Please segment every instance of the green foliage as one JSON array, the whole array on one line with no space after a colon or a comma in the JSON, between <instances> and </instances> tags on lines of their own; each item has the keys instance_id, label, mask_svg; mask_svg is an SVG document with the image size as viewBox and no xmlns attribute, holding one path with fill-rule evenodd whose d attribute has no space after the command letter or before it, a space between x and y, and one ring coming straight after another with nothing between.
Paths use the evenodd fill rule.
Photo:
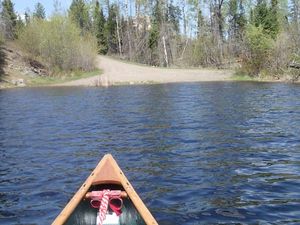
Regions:
<instances>
[{"instance_id":1,"label":"green foliage","mask_svg":"<svg viewBox=\"0 0 300 225\"><path fill-rule=\"evenodd\" d=\"M200 35L197 40L193 42L193 44L189 50L190 51L189 56L191 56L186 59L190 65L197 67L199 66L208 67L216 64L216 61L218 61L219 54L218 49L216 45L212 36L213 35Z\"/></svg>"},{"instance_id":2,"label":"green foliage","mask_svg":"<svg viewBox=\"0 0 300 225\"><path fill-rule=\"evenodd\" d=\"M29 11L25 11L25 15L24 13L25 19L25 24L29 24L30 20L30 12Z\"/></svg>"},{"instance_id":3,"label":"green foliage","mask_svg":"<svg viewBox=\"0 0 300 225\"><path fill-rule=\"evenodd\" d=\"M81 31L72 21L62 16L55 16L49 21L33 19L25 28L20 35L19 40L21 46L34 57L45 63L52 72L63 70L65 71L72 70L81 70L88 71L94 69L94 61L96 54L96 40L90 35L86 34L82 37Z\"/></svg>"},{"instance_id":4,"label":"green foliage","mask_svg":"<svg viewBox=\"0 0 300 225\"><path fill-rule=\"evenodd\" d=\"M246 25L247 24L247 20L245 15L243 2L242 1L234 0L230 0L229 3L229 13L228 11L230 22L230 31L231 35L238 39L239 35L243 33Z\"/></svg>"},{"instance_id":5,"label":"green foliage","mask_svg":"<svg viewBox=\"0 0 300 225\"><path fill-rule=\"evenodd\" d=\"M63 73L62 75L54 76L40 77L42 76L35 77L29 80L28 83L31 86L37 86L50 85L68 82L71 81L94 76L102 74L102 71L98 69L95 69L95 70L87 72L81 71L73 71L69 74L67 74Z\"/></svg>"},{"instance_id":6,"label":"green foliage","mask_svg":"<svg viewBox=\"0 0 300 225\"><path fill-rule=\"evenodd\" d=\"M279 32L279 20L278 15L279 17L278 10L278 1L276 0L271 0L271 6L268 6L266 0L261 0L263 1L259 1L254 10L252 20L252 24L253 24L257 27L261 26L264 30L264 32L270 35L275 40Z\"/></svg>"},{"instance_id":7,"label":"green foliage","mask_svg":"<svg viewBox=\"0 0 300 225\"><path fill-rule=\"evenodd\" d=\"M4 42L5 38L4 33L4 27L2 25L2 20L0 16L0 45Z\"/></svg>"},{"instance_id":8,"label":"green foliage","mask_svg":"<svg viewBox=\"0 0 300 225\"><path fill-rule=\"evenodd\" d=\"M19 33L21 33L25 26L24 22L23 21L19 15L18 18L16 22L16 37L18 38Z\"/></svg>"},{"instance_id":9,"label":"green foliage","mask_svg":"<svg viewBox=\"0 0 300 225\"><path fill-rule=\"evenodd\" d=\"M86 31L90 30L90 23L89 10L84 0L73 0L70 6L69 13L70 18L81 28L81 30L85 32Z\"/></svg>"},{"instance_id":10,"label":"green foliage","mask_svg":"<svg viewBox=\"0 0 300 225\"><path fill-rule=\"evenodd\" d=\"M160 26L163 22L164 18L162 17L164 16L162 12L164 11L162 11L162 7L161 3L162 4L160 0L156 0L156 1L153 11L152 20L152 24L156 24Z\"/></svg>"},{"instance_id":11,"label":"green foliage","mask_svg":"<svg viewBox=\"0 0 300 225\"><path fill-rule=\"evenodd\" d=\"M166 16L168 22L172 25L175 32L178 33L179 33L180 29L181 10L180 10L179 6L175 6L172 1L171 1L168 6L168 12Z\"/></svg>"},{"instance_id":12,"label":"green foliage","mask_svg":"<svg viewBox=\"0 0 300 225\"><path fill-rule=\"evenodd\" d=\"M243 67L246 72L251 75L258 75L261 71L266 65L270 56L274 42L271 36L265 32L264 27L260 26L249 25L246 30L246 42L248 53L247 55L244 59Z\"/></svg>"},{"instance_id":13,"label":"green foliage","mask_svg":"<svg viewBox=\"0 0 300 225\"><path fill-rule=\"evenodd\" d=\"M116 4L112 4L109 9L109 13L108 18L106 24L105 31L108 42L108 52L112 54L114 54L118 53L118 48L117 29L117 23L116 21L118 12L118 8Z\"/></svg>"},{"instance_id":14,"label":"green foliage","mask_svg":"<svg viewBox=\"0 0 300 225\"><path fill-rule=\"evenodd\" d=\"M158 24L154 23L151 28L148 43L148 47L150 48L151 54L150 64L153 65L158 66L159 64L158 46L158 44L160 33L159 29Z\"/></svg>"},{"instance_id":15,"label":"green foliage","mask_svg":"<svg viewBox=\"0 0 300 225\"><path fill-rule=\"evenodd\" d=\"M14 39L16 30L15 31L17 21L17 17L15 13L13 3L9 0L3 0L1 4L2 4L1 18L2 18L4 34L5 38Z\"/></svg>"},{"instance_id":16,"label":"green foliage","mask_svg":"<svg viewBox=\"0 0 300 225\"><path fill-rule=\"evenodd\" d=\"M201 9L199 9L197 13L197 36L199 37L204 31L205 22L203 14Z\"/></svg>"},{"instance_id":17,"label":"green foliage","mask_svg":"<svg viewBox=\"0 0 300 225\"><path fill-rule=\"evenodd\" d=\"M35 10L33 14L34 17L40 19L44 19L46 18L45 9L43 5L39 2L35 5Z\"/></svg>"},{"instance_id":18,"label":"green foliage","mask_svg":"<svg viewBox=\"0 0 300 225\"><path fill-rule=\"evenodd\" d=\"M106 23L102 8L100 8L99 1L96 1L96 2L93 13L93 32L95 35L97 40L98 48L98 52L101 54L106 54L108 50L108 46L107 39L105 33L105 23Z\"/></svg>"},{"instance_id":19,"label":"green foliage","mask_svg":"<svg viewBox=\"0 0 300 225\"><path fill-rule=\"evenodd\" d=\"M150 60L150 64L153 65L157 66L160 64L159 61L159 51L158 46L160 37L161 27L163 21L163 17L161 8L161 4L160 1L157 0L153 10L153 12L151 24L151 28L148 40L148 49L149 47L151 53Z\"/></svg>"}]
</instances>

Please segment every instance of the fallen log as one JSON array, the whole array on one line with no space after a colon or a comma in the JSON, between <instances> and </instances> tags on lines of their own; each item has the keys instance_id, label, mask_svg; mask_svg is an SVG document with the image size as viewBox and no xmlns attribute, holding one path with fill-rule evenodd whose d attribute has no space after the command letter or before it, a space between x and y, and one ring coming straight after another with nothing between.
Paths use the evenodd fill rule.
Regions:
<instances>
[{"instance_id":1,"label":"fallen log","mask_svg":"<svg viewBox=\"0 0 300 225\"><path fill-rule=\"evenodd\" d=\"M290 63L289 66L289 67L297 69L300 69L300 63L298 63L292 62L294 63Z\"/></svg>"}]
</instances>

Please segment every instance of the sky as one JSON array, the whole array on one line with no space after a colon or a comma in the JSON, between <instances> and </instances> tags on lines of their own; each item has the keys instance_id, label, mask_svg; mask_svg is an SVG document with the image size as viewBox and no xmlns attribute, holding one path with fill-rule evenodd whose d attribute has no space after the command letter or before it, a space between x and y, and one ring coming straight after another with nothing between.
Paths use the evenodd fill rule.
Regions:
<instances>
[{"instance_id":1,"label":"sky","mask_svg":"<svg viewBox=\"0 0 300 225\"><path fill-rule=\"evenodd\" d=\"M14 8L17 13L22 15L23 14L25 13L26 9L29 9L32 13L34 10L34 8L37 2L40 2L44 7L46 11L46 15L47 17L51 15L54 10L54 0L12 0L12 1L14 4ZM69 7L71 3L71 0L61 0L57 2L59 2L61 6L60 8L63 10L67 10Z\"/></svg>"}]
</instances>

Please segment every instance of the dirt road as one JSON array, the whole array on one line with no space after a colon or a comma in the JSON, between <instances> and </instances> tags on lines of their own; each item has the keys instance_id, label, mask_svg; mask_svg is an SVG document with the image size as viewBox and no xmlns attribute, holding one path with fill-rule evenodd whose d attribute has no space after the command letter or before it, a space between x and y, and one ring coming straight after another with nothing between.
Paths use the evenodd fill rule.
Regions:
<instances>
[{"instance_id":1,"label":"dirt road","mask_svg":"<svg viewBox=\"0 0 300 225\"><path fill-rule=\"evenodd\" d=\"M107 57L101 56L97 56L97 67L103 70L103 74L101 75L81 79L64 83L58 86L106 86L123 84L164 83L187 82L216 81L221 81L230 80L233 71L225 70L203 69L172 69L158 68L127 63Z\"/></svg>"}]
</instances>

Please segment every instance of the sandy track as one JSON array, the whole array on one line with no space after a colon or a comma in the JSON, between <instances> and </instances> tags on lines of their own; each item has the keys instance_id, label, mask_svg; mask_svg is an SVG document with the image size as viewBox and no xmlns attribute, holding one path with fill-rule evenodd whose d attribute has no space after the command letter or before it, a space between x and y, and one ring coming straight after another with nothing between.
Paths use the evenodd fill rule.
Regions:
<instances>
[{"instance_id":1,"label":"sandy track","mask_svg":"<svg viewBox=\"0 0 300 225\"><path fill-rule=\"evenodd\" d=\"M147 66L143 66L127 63L102 56L97 56L97 66L103 70L103 74L101 75L81 79L60 84L55 86L105 86L123 84L131 84L154 83L164 83L187 82L217 81L223 81L230 80L233 71L225 70L201 69L168 69L151 67Z\"/></svg>"}]
</instances>

